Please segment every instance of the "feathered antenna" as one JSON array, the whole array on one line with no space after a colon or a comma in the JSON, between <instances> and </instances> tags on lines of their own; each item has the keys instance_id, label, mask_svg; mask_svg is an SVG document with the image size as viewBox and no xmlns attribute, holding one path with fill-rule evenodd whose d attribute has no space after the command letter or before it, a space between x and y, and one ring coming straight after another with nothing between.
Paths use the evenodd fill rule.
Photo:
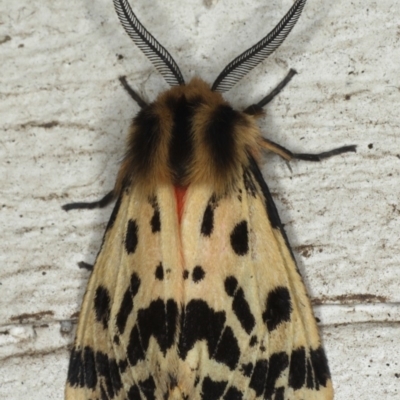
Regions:
<instances>
[{"instance_id":1,"label":"feathered antenna","mask_svg":"<svg viewBox=\"0 0 400 400\"><path fill-rule=\"evenodd\" d=\"M185 83L179 67L169 53L146 29L141 23L133 12L127 0L113 0L116 12L122 25L130 37L134 42L153 64L168 83L172 86L181 85Z\"/></svg>"},{"instance_id":2,"label":"feathered antenna","mask_svg":"<svg viewBox=\"0 0 400 400\"><path fill-rule=\"evenodd\" d=\"M292 29L298 20L305 4L307 0L296 0L294 4L273 30L269 33L261 40L250 48L241 54L228 64L216 79L212 87L214 91L224 92L230 89L242 78L280 46Z\"/></svg>"}]
</instances>

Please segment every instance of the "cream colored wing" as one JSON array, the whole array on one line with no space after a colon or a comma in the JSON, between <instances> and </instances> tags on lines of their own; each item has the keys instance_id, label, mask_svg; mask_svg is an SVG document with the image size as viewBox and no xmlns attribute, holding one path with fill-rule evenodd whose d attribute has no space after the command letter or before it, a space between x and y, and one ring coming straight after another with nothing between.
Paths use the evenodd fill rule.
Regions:
<instances>
[{"instance_id":1,"label":"cream colored wing","mask_svg":"<svg viewBox=\"0 0 400 400\"><path fill-rule=\"evenodd\" d=\"M252 162L251 167L244 172L243 179L233 194L218 200L208 188L189 188L182 220L182 245L185 263L184 305L180 329L179 352L180 357L178 381L182 392L190 399L261 399L290 400L294 399L325 400L334 398L328 367L309 300L288 244L272 199L256 165Z\"/></svg>"},{"instance_id":2,"label":"cream colored wing","mask_svg":"<svg viewBox=\"0 0 400 400\"><path fill-rule=\"evenodd\" d=\"M161 399L169 392L170 382L168 371L176 370L178 357L176 347L178 332L178 318L181 301L183 278L180 270L181 262L177 213L173 187L160 189L155 197L143 200L136 191L125 192L117 203L111 218L84 297L69 368L65 398L69 400L138 399Z\"/></svg>"},{"instance_id":3,"label":"cream colored wing","mask_svg":"<svg viewBox=\"0 0 400 400\"><path fill-rule=\"evenodd\" d=\"M256 165L252 164L243 174L243 179L233 193L220 199L216 198L208 187L192 186L188 188L181 223L179 227L174 187L160 187L153 198L144 200L134 189L122 196L113 213L86 292L79 321L76 341L71 357L66 393L66 400L124 399L167 400L248 400L257 399L290 400L294 399L321 400L332 399L332 388L328 368L310 303L284 234L272 199Z\"/></svg>"}]
</instances>

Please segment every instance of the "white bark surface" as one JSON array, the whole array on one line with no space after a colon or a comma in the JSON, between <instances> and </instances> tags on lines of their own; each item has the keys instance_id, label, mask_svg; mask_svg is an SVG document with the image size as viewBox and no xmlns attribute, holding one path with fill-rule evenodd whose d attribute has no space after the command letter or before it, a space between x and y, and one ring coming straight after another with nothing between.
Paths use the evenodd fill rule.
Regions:
<instances>
[{"instance_id":1,"label":"white bark surface","mask_svg":"<svg viewBox=\"0 0 400 400\"><path fill-rule=\"evenodd\" d=\"M396 0L335 1L309 0L297 26L274 54L225 95L238 110L261 99L293 67L299 72L284 92L269 105L260 125L265 136L296 152L319 152L347 144L358 144L358 150L320 163L292 162L290 167L275 155L266 156L263 171L272 192L320 321L338 400L393 399L400 395L400 202L400 116L400 27L399 23L400 3ZM0 256L0 399L62 399L70 346L89 272L78 268L77 261L94 262L111 209L65 212L59 207L66 202L97 200L112 188L124 147L125 132L138 109L119 84L118 76L126 74L129 82L149 102L168 85L129 39L116 18L111 0L43 0L39 2L23 0L16 2L0 1L0 130L1 229ZM293 0L189 0L131 1L139 18L173 55L187 81L196 74L211 83L228 62L267 33L291 6Z\"/></svg>"}]
</instances>

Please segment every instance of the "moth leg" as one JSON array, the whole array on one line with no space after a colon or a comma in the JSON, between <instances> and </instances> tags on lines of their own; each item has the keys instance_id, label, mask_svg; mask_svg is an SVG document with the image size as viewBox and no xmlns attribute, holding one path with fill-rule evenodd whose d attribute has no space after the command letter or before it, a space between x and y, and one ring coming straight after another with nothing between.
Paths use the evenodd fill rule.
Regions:
<instances>
[{"instance_id":1,"label":"moth leg","mask_svg":"<svg viewBox=\"0 0 400 400\"><path fill-rule=\"evenodd\" d=\"M147 104L132 88L129 84L128 84L125 76L122 76L118 78L120 82L124 88L134 101L138 104L140 108L143 108L147 106Z\"/></svg>"},{"instance_id":2,"label":"moth leg","mask_svg":"<svg viewBox=\"0 0 400 400\"><path fill-rule=\"evenodd\" d=\"M303 160L307 161L318 162L324 159L334 156L349 152L356 152L356 145L352 145L344 146L330 150L325 152L313 154L305 153L294 153L282 146L270 140L265 138L261 138L259 142L260 145L263 150L271 151L277 154L281 157L288 161L295 159Z\"/></svg>"},{"instance_id":3,"label":"moth leg","mask_svg":"<svg viewBox=\"0 0 400 400\"><path fill-rule=\"evenodd\" d=\"M114 200L115 196L114 190L112 190L99 200L94 202L83 202L69 203L62 206L62 210L68 211L74 209L88 209L101 208L105 207L109 204Z\"/></svg>"},{"instance_id":4,"label":"moth leg","mask_svg":"<svg viewBox=\"0 0 400 400\"><path fill-rule=\"evenodd\" d=\"M296 73L298 72L291 68L288 73L282 81L268 94L260 101L258 103L251 105L244 110L244 114L245 113L252 115L257 115L262 114L263 110L262 109L265 105L272 101L284 88L291 80Z\"/></svg>"},{"instance_id":5,"label":"moth leg","mask_svg":"<svg viewBox=\"0 0 400 400\"><path fill-rule=\"evenodd\" d=\"M94 266L93 264L90 264L83 261L77 263L78 267L82 269L87 269L88 271L92 271Z\"/></svg>"}]
</instances>

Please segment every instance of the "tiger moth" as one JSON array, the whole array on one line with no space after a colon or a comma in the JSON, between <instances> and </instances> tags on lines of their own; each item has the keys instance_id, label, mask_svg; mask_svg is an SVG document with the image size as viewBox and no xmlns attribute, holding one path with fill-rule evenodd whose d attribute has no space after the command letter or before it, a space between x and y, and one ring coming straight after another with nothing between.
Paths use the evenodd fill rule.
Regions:
<instances>
[{"instance_id":1,"label":"tiger moth","mask_svg":"<svg viewBox=\"0 0 400 400\"><path fill-rule=\"evenodd\" d=\"M233 109L222 95L269 55L282 43L299 18L306 0L297 0L275 28L261 40L229 63L211 86L196 77L186 84L177 65L169 53L142 25L126 0L114 0L116 12L124 29L172 87L149 105L129 86L125 78L120 78L122 84L141 109L131 124L126 151L113 190L98 202L66 204L64 210L103 207L117 199L84 297L69 366L65 396L65 400L256 400L327 400L333 398L332 381L310 302L271 195L258 166L262 151L272 151L289 161L295 159L314 161L355 150L355 146L346 146L318 154L296 154L261 136L257 121L265 106L289 81L295 73L292 69L275 90L258 102L241 111Z\"/></svg>"}]
</instances>

